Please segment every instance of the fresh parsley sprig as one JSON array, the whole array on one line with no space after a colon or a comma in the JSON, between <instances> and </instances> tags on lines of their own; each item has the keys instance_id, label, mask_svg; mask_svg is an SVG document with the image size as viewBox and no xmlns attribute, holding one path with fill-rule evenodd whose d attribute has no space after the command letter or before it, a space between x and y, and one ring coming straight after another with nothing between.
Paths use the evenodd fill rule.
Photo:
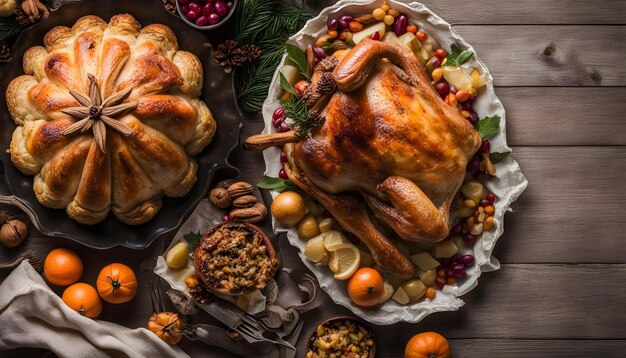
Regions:
<instances>
[{"instance_id":1,"label":"fresh parsley sprig","mask_svg":"<svg viewBox=\"0 0 626 358\"><path fill-rule=\"evenodd\" d=\"M199 240L201 239L202 235L200 232L195 233L193 232L189 232L189 233L184 235L185 242L186 240L187 242L189 247L193 249L196 245Z\"/></svg>"},{"instance_id":2,"label":"fresh parsley sprig","mask_svg":"<svg viewBox=\"0 0 626 358\"><path fill-rule=\"evenodd\" d=\"M491 138L497 131L499 127L501 118L497 115L493 115L495 116L489 116L479 120L477 124L476 123L476 128L482 140L487 140Z\"/></svg>"},{"instance_id":3,"label":"fresh parsley sprig","mask_svg":"<svg viewBox=\"0 0 626 358\"><path fill-rule=\"evenodd\" d=\"M287 179L275 178L264 175L256 185L259 188L270 190L273 190L280 193L287 191L297 191L300 189L293 182Z\"/></svg>"},{"instance_id":4,"label":"fresh parsley sprig","mask_svg":"<svg viewBox=\"0 0 626 358\"><path fill-rule=\"evenodd\" d=\"M442 66L459 66L468 61L473 57L473 53L470 51L461 51L454 43L451 47L451 50L446 57L446 61Z\"/></svg>"}]
</instances>

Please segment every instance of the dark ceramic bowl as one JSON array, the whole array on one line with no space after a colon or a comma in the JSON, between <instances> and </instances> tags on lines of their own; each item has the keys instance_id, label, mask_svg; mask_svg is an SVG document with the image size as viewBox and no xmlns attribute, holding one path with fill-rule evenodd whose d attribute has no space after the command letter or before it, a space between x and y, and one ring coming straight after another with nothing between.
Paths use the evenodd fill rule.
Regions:
<instances>
[{"instance_id":1,"label":"dark ceramic bowl","mask_svg":"<svg viewBox=\"0 0 626 358\"><path fill-rule=\"evenodd\" d=\"M212 49L207 38L200 32L189 28L184 22L164 9L160 0L135 1L101 0L100 1L68 3L49 15L48 19L23 31L17 41L11 61L0 69L0 154L0 159L4 164L5 179L9 190L29 213L36 227L45 234L52 236L65 237L95 248L108 248L119 245L137 249L145 248L159 236L177 229L190 214L201 199L206 196L211 182L216 178L239 176L239 171L228 163L228 155L238 144L241 127L240 113L236 105L233 87L232 76L224 73L223 69L212 61ZM9 148L12 134L16 126L7 110L5 94L10 81L23 73L22 66L22 56L29 47L42 45L45 32L58 25L72 26L76 20L85 15L97 15L107 21L115 14L128 13L135 17L143 26L154 23L159 23L169 26L177 36L180 48L194 53L202 61L204 72L203 93L201 97L211 109L217 123L217 131L213 140L196 159L198 163L197 182L186 196L179 198L163 198L163 206L159 213L147 223L135 226L126 225L111 215L101 223L91 226L82 225L70 219L64 209L52 209L45 207L38 202L33 191L33 177L21 174L12 163L5 149Z\"/></svg>"},{"instance_id":2,"label":"dark ceramic bowl","mask_svg":"<svg viewBox=\"0 0 626 358\"><path fill-rule=\"evenodd\" d=\"M209 24L202 26L198 25L193 21L187 18L185 13L183 12L181 3L177 0L175 0L177 9L179 15L186 24L196 29L201 30L212 30L220 27L226 23L234 13L237 6L238 0L230 0L234 3L228 14L218 22L214 24Z\"/></svg>"},{"instance_id":3,"label":"dark ceramic bowl","mask_svg":"<svg viewBox=\"0 0 626 358\"><path fill-rule=\"evenodd\" d=\"M365 329L373 334L370 326L364 321L358 318L347 316L336 316L325 320L316 325L313 330L308 336L304 353L301 357L305 357L311 346L313 338L317 336L316 330L319 325L324 325L332 322L339 321L351 321L356 324L364 327ZM374 358L375 356L376 345L375 336L372 336L373 344L370 350L368 358Z\"/></svg>"}]
</instances>

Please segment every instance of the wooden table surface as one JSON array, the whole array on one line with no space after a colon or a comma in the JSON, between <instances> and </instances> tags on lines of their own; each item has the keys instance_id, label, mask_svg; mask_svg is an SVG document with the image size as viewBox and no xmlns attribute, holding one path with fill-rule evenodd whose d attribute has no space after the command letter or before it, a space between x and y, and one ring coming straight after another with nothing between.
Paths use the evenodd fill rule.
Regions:
<instances>
[{"instance_id":1,"label":"wooden table surface","mask_svg":"<svg viewBox=\"0 0 626 358\"><path fill-rule=\"evenodd\" d=\"M412 335L424 331L433 330L449 337L454 357L626 357L626 254L624 237L626 198L626 39L626 1L477 0L469 2L446 0L423 0L425 4L447 21L474 47L493 75L497 93L504 104L507 115L507 134L513 153L529 182L528 188L505 219L506 229L493 254L502 262L502 270L482 275L477 288L462 298L467 303L458 311L431 315L419 323L376 327L379 357L401 357L406 342ZM111 261L126 262L138 271L142 261L160 251L170 240L166 237L141 252L119 247L104 251L87 248L66 239L46 237L33 230L26 242L17 249L0 248L0 259L6 259L30 248L43 258L52 248L67 247L78 252L86 264L83 280L93 282L100 268ZM151 308L146 284L140 281L139 294L130 304L105 305L101 318L133 328L145 326ZM261 155L239 150L232 154L232 163L242 169L243 179L256 183L264 170ZM323 307L304 315L306 333L325 317L350 311L337 306L325 295ZM226 353L199 343L182 342L181 347L194 357L231 357ZM294 249L282 244L285 266L304 268ZM261 131L263 122L258 117L244 119L244 137ZM29 356L43 351L21 349L0 355ZM315 7L320 9L333 1L319 1ZM305 341L303 337L297 346L301 353ZM1 182L0 189L6 193L6 186ZM197 318L211 322L207 316Z\"/></svg>"}]
</instances>

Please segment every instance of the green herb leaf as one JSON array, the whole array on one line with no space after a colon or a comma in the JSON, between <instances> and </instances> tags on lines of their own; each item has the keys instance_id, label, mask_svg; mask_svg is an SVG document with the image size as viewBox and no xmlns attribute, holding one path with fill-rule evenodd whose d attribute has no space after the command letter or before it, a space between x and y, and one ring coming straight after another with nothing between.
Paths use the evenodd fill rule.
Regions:
<instances>
[{"instance_id":1,"label":"green herb leaf","mask_svg":"<svg viewBox=\"0 0 626 358\"><path fill-rule=\"evenodd\" d=\"M184 238L187 242L190 248L194 248L199 240L201 239L202 235L200 232L196 233L192 232L188 232L190 233L184 235Z\"/></svg>"},{"instance_id":2,"label":"green herb leaf","mask_svg":"<svg viewBox=\"0 0 626 358\"><path fill-rule=\"evenodd\" d=\"M264 175L258 183L256 184L258 188L266 189L269 190L273 190L280 193L287 191L298 191L299 189L294 183L287 179L275 178Z\"/></svg>"},{"instance_id":3,"label":"green herb leaf","mask_svg":"<svg viewBox=\"0 0 626 358\"><path fill-rule=\"evenodd\" d=\"M294 125L291 127L297 132L299 136L305 136L316 127L323 124L323 117L318 116L314 118L311 117L311 113L308 108L304 100L292 94L288 99L280 101L281 106L285 111L286 117L293 121Z\"/></svg>"},{"instance_id":4,"label":"green herb leaf","mask_svg":"<svg viewBox=\"0 0 626 358\"><path fill-rule=\"evenodd\" d=\"M495 134L498 129L500 122L500 117L496 115L490 117L486 117L478 121L476 128L480 135L482 140L487 140L491 138Z\"/></svg>"},{"instance_id":5,"label":"green herb leaf","mask_svg":"<svg viewBox=\"0 0 626 358\"><path fill-rule=\"evenodd\" d=\"M280 84L283 89L293 95L297 96L297 94L294 88L293 87L282 73L279 73L280 79Z\"/></svg>"},{"instance_id":6,"label":"green herb leaf","mask_svg":"<svg viewBox=\"0 0 626 358\"><path fill-rule=\"evenodd\" d=\"M446 61L444 66L459 66L468 61L473 57L473 53L470 51L462 51L454 44L452 44L450 53L446 57Z\"/></svg>"},{"instance_id":7,"label":"green herb leaf","mask_svg":"<svg viewBox=\"0 0 626 358\"><path fill-rule=\"evenodd\" d=\"M499 162L503 160L511 154L511 152L493 152L489 154L491 162L494 164Z\"/></svg>"},{"instance_id":8,"label":"green herb leaf","mask_svg":"<svg viewBox=\"0 0 626 358\"><path fill-rule=\"evenodd\" d=\"M286 44L285 47L289 58L302 75L309 79L310 77L307 70L307 64L306 55L304 51L299 48L295 46L290 44Z\"/></svg>"}]
</instances>

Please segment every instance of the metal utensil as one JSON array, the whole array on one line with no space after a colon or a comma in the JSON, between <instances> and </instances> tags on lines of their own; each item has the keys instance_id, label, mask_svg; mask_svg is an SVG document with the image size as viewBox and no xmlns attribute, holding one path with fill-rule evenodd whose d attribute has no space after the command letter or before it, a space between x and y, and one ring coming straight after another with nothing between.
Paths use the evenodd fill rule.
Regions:
<instances>
[{"instance_id":1,"label":"metal utensil","mask_svg":"<svg viewBox=\"0 0 626 358\"><path fill-rule=\"evenodd\" d=\"M292 346L296 345L302 330L304 323L301 319L293 330L291 336L287 340ZM280 358L295 358L296 354L296 350L291 350L284 347L279 347L279 354Z\"/></svg>"}]
</instances>

